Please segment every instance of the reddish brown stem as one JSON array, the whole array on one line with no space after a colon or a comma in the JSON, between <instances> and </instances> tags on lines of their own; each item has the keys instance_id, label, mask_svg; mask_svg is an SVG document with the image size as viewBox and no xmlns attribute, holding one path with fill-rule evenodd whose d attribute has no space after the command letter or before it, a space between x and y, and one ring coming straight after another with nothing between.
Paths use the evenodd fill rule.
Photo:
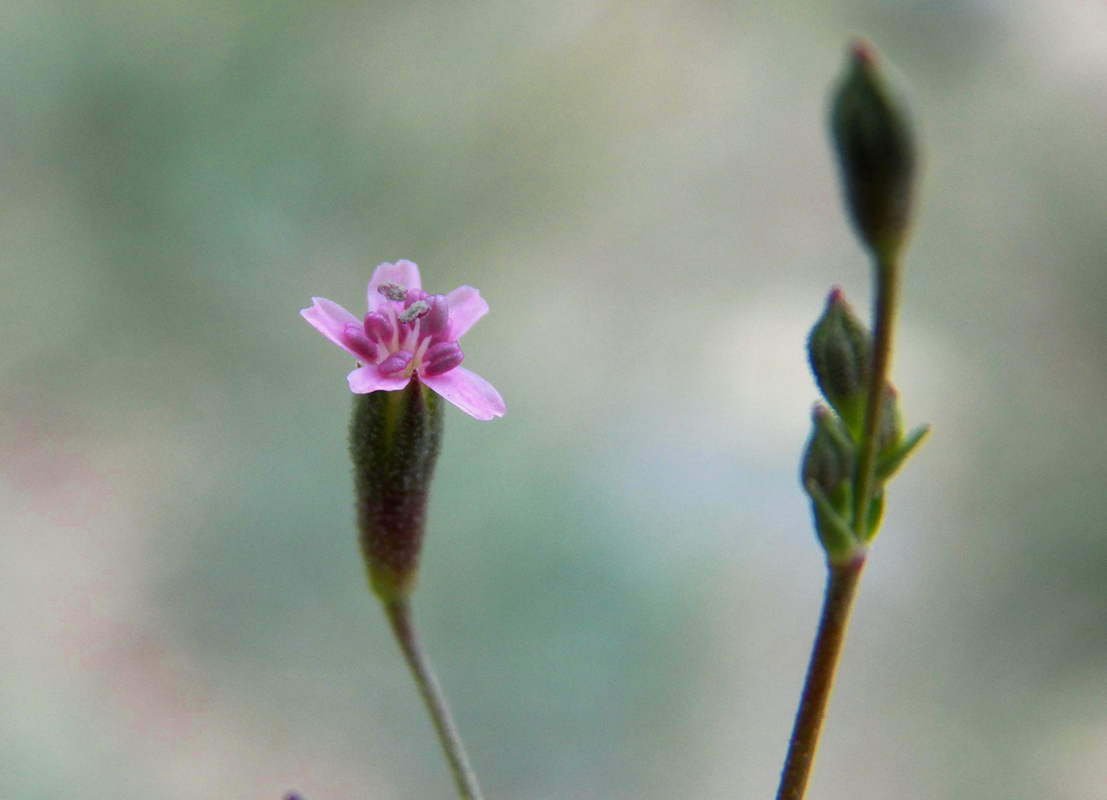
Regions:
<instances>
[{"instance_id":1,"label":"reddish brown stem","mask_svg":"<svg viewBox=\"0 0 1107 800\"><path fill-rule=\"evenodd\" d=\"M846 564L830 566L827 586L821 618L794 726L776 800L802 800L814 760L821 728L832 687L834 675L845 635L851 607L865 559L862 553Z\"/></svg>"},{"instance_id":2,"label":"reddish brown stem","mask_svg":"<svg viewBox=\"0 0 1107 800\"><path fill-rule=\"evenodd\" d=\"M437 734L461 800L481 800L481 795L475 774L467 759L461 740L446 703L445 697L421 645L412 622L410 606L406 597L385 602L384 607L398 644L413 675Z\"/></svg>"}]
</instances>

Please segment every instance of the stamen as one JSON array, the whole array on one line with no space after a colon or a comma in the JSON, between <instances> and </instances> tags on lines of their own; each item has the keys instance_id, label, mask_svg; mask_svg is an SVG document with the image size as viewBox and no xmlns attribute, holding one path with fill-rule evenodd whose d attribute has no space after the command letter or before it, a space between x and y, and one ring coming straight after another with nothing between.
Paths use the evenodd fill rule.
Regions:
<instances>
[{"instance_id":1,"label":"stamen","mask_svg":"<svg viewBox=\"0 0 1107 800\"><path fill-rule=\"evenodd\" d=\"M413 358L413 354L407 350L399 350L391 355L378 365L378 371L383 375L393 375L404 371L411 362Z\"/></svg>"},{"instance_id":2,"label":"stamen","mask_svg":"<svg viewBox=\"0 0 1107 800\"><path fill-rule=\"evenodd\" d=\"M389 300L394 301L402 301L406 299L407 295L407 290L401 285L394 283L381 283L378 287L377 291Z\"/></svg>"},{"instance_id":3,"label":"stamen","mask_svg":"<svg viewBox=\"0 0 1107 800\"><path fill-rule=\"evenodd\" d=\"M423 357L424 362L432 362L437 360L447 354L460 349L457 341L447 341L434 344L428 348Z\"/></svg>"},{"instance_id":4,"label":"stamen","mask_svg":"<svg viewBox=\"0 0 1107 800\"><path fill-rule=\"evenodd\" d=\"M446 329L448 322L448 306L444 295L435 295L430 300L430 311L426 318L422 324L422 331L431 336L433 336L443 333Z\"/></svg>"},{"instance_id":5,"label":"stamen","mask_svg":"<svg viewBox=\"0 0 1107 800\"><path fill-rule=\"evenodd\" d=\"M374 362L378 354L378 347L370 341L362 327L353 322L345 324L344 331L346 345L362 361L368 363Z\"/></svg>"},{"instance_id":6,"label":"stamen","mask_svg":"<svg viewBox=\"0 0 1107 800\"><path fill-rule=\"evenodd\" d=\"M428 293L420 289L409 289L406 294L405 307L406 308L410 307L413 303L420 301L425 300L429 297Z\"/></svg>"},{"instance_id":7,"label":"stamen","mask_svg":"<svg viewBox=\"0 0 1107 800\"><path fill-rule=\"evenodd\" d=\"M418 318L428 313L430 309L430 305L424 300L419 300L412 303L412 304L397 316L398 320L403 323L412 323Z\"/></svg>"},{"instance_id":8,"label":"stamen","mask_svg":"<svg viewBox=\"0 0 1107 800\"><path fill-rule=\"evenodd\" d=\"M453 348L443 353L429 363L424 362L424 366L421 369L422 374L427 377L431 377L443 374L457 367L464 360L464 355L455 343L446 343L444 342L431 348L431 350L442 345L454 344Z\"/></svg>"},{"instance_id":9,"label":"stamen","mask_svg":"<svg viewBox=\"0 0 1107 800\"><path fill-rule=\"evenodd\" d=\"M392 323L382 314L375 312L371 312L364 317L364 331L371 341L375 339L385 343L389 342L393 335L394 329Z\"/></svg>"}]
</instances>

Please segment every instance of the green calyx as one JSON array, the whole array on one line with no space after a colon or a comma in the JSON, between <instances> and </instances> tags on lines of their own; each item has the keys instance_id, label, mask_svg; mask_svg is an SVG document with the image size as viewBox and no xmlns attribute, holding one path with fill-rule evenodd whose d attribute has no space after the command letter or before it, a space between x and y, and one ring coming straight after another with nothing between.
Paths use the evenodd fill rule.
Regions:
<instances>
[{"instance_id":1,"label":"green calyx","mask_svg":"<svg viewBox=\"0 0 1107 800\"><path fill-rule=\"evenodd\" d=\"M812 432L806 448L801 473L801 481L812 500L817 533L831 563L845 563L857 549L857 543L848 523L852 517L852 488L856 465L856 448L841 420L823 405L814 408Z\"/></svg>"},{"instance_id":2,"label":"green calyx","mask_svg":"<svg viewBox=\"0 0 1107 800\"><path fill-rule=\"evenodd\" d=\"M866 400L871 380L873 346L871 334L854 313L841 291L836 288L830 294L823 314L808 336L808 353L811 367L821 392L846 425L850 435L856 441L860 438L864 420Z\"/></svg>"},{"instance_id":3,"label":"green calyx","mask_svg":"<svg viewBox=\"0 0 1107 800\"><path fill-rule=\"evenodd\" d=\"M880 260L892 260L904 242L911 218L917 161L917 152L913 122L903 93L880 66L871 44L860 41L853 43L845 72L832 97L831 132L837 154L848 206L854 224L862 239Z\"/></svg>"},{"instance_id":4,"label":"green calyx","mask_svg":"<svg viewBox=\"0 0 1107 800\"><path fill-rule=\"evenodd\" d=\"M350 449L353 465L359 542L366 566L370 587L382 600L389 601L407 596L414 586L422 543L430 483L440 447L444 406L439 397L420 383L416 377L404 389L355 395L350 431Z\"/></svg>"}]
</instances>

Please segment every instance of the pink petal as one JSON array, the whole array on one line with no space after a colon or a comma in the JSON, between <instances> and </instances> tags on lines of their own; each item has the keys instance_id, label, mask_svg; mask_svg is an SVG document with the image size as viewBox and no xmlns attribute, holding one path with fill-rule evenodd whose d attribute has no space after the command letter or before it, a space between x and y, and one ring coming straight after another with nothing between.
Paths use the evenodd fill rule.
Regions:
<instances>
[{"instance_id":1,"label":"pink petal","mask_svg":"<svg viewBox=\"0 0 1107 800\"><path fill-rule=\"evenodd\" d=\"M358 394L364 394L379 390L397 390L402 389L410 382L410 377L394 376L385 376L381 375L376 365L365 365L350 372L347 377L351 392Z\"/></svg>"},{"instance_id":2,"label":"pink petal","mask_svg":"<svg viewBox=\"0 0 1107 800\"><path fill-rule=\"evenodd\" d=\"M501 417L505 412L505 405L499 393L486 381L465 368L458 367L440 375L421 377L422 382L466 413L479 420L490 420L494 417Z\"/></svg>"},{"instance_id":3,"label":"pink petal","mask_svg":"<svg viewBox=\"0 0 1107 800\"><path fill-rule=\"evenodd\" d=\"M417 265L403 258L394 264L390 263L382 263L376 268L368 285L367 293L368 297L368 309L372 311L377 309L382 297L376 290L383 283L393 283L401 285L406 289L421 289L421 281Z\"/></svg>"},{"instance_id":4,"label":"pink petal","mask_svg":"<svg viewBox=\"0 0 1107 800\"><path fill-rule=\"evenodd\" d=\"M326 338L360 360L362 356L350 349L345 343L345 326L350 323L361 325L360 321L344 308L335 303L324 298L312 297L313 304L311 308L301 310L301 315Z\"/></svg>"},{"instance_id":5,"label":"pink petal","mask_svg":"<svg viewBox=\"0 0 1107 800\"><path fill-rule=\"evenodd\" d=\"M450 292L446 297L449 312L450 338L457 340L471 328L473 324L488 312L489 307L486 301L480 297L479 291L469 286L461 286Z\"/></svg>"}]
</instances>

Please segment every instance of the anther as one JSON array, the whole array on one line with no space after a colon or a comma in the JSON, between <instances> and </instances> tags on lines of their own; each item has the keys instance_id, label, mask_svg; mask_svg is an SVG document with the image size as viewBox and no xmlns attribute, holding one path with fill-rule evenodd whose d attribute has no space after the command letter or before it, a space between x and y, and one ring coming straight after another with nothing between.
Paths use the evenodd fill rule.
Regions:
<instances>
[{"instance_id":1,"label":"anther","mask_svg":"<svg viewBox=\"0 0 1107 800\"><path fill-rule=\"evenodd\" d=\"M348 322L344 327L345 342L348 348L355 353L360 360L370 363L376 360L378 353L376 345L371 342L362 327L353 322Z\"/></svg>"},{"instance_id":2,"label":"anther","mask_svg":"<svg viewBox=\"0 0 1107 800\"><path fill-rule=\"evenodd\" d=\"M433 359L424 358L424 365L421 370L422 374L427 377L431 377L443 374L457 367L464 360L464 355L455 342L443 342L433 346L427 352L428 356L439 348L444 348L436 353Z\"/></svg>"},{"instance_id":3,"label":"anther","mask_svg":"<svg viewBox=\"0 0 1107 800\"><path fill-rule=\"evenodd\" d=\"M425 300L419 300L412 303L411 305L398 315L397 319L403 323L411 323L420 317L428 313L430 306Z\"/></svg>"},{"instance_id":4,"label":"anther","mask_svg":"<svg viewBox=\"0 0 1107 800\"><path fill-rule=\"evenodd\" d=\"M387 342L391 340L394 330L392 323L382 314L375 312L371 312L364 317L364 331L370 340L376 339L382 342Z\"/></svg>"},{"instance_id":5,"label":"anther","mask_svg":"<svg viewBox=\"0 0 1107 800\"><path fill-rule=\"evenodd\" d=\"M391 355L378 365L378 371L383 375L393 375L404 371L411 362L413 358L413 353L406 350L399 350Z\"/></svg>"},{"instance_id":6,"label":"anther","mask_svg":"<svg viewBox=\"0 0 1107 800\"><path fill-rule=\"evenodd\" d=\"M423 322L423 331L432 336L440 334L444 332L448 323L448 306L444 295L435 295L430 300L430 310L426 318Z\"/></svg>"},{"instance_id":7,"label":"anther","mask_svg":"<svg viewBox=\"0 0 1107 800\"><path fill-rule=\"evenodd\" d=\"M389 300L394 301L402 301L406 299L407 295L407 290L398 284L394 283L381 283L378 287L377 291Z\"/></svg>"},{"instance_id":8,"label":"anther","mask_svg":"<svg viewBox=\"0 0 1107 800\"><path fill-rule=\"evenodd\" d=\"M456 341L447 341L434 344L429 347L422 359L425 362L432 362L437 360L447 354L460 349Z\"/></svg>"}]
</instances>

